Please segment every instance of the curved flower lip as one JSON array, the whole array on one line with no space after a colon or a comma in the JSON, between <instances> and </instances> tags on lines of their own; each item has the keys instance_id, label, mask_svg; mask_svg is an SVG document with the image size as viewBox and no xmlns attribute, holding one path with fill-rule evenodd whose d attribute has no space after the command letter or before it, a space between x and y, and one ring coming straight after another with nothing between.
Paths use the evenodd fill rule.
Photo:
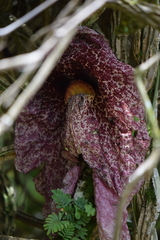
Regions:
<instances>
[{"instance_id":1,"label":"curved flower lip","mask_svg":"<svg viewBox=\"0 0 160 240\"><path fill-rule=\"evenodd\" d=\"M133 72L133 68L117 59L111 49L107 40L96 32L86 27L80 27L78 32L58 64L55 70L65 81L80 78L85 81L89 80L90 81L98 86L93 104L99 108L103 114L99 113L99 120L105 118L105 124L108 125L108 132L103 131L103 127L102 127L100 140L104 138L103 143L103 150L106 160L105 164L110 162L110 171L114 173L120 171L116 161L122 162L121 168L125 168L123 176L119 176L119 180L117 178L117 186L119 181L121 183L121 178L127 179L128 177L134 170L144 159L150 143L150 139L146 128L144 108L141 99L134 82ZM107 137L112 139L110 142L104 141ZM105 132L106 138L104 135Z\"/></svg>"},{"instance_id":2,"label":"curved flower lip","mask_svg":"<svg viewBox=\"0 0 160 240\"><path fill-rule=\"evenodd\" d=\"M138 92L135 85L133 75L133 68L125 63L118 61L111 49L108 42L105 38L94 31L86 27L80 27L77 34L73 40L48 79L36 95L23 110L17 120L15 128L15 149L17 157L15 163L17 170L26 173L45 162L45 166L40 173L35 179L36 189L46 198L47 206L49 206L48 202L51 202L51 194L50 189L63 187L62 179L71 166L66 169L67 162L61 154L63 148L62 141L65 131L66 109L67 107L64 101L64 95L67 87L70 82L76 79L80 79L92 85L95 91L95 97L91 104L93 111L96 115L96 122L91 117L90 121L97 124L96 129L92 132L98 132L98 134L87 135L93 138L101 145L100 149L104 160L103 162L99 159L98 167L101 167L101 178L107 182L110 187L114 187L117 192L121 192L123 185L134 170L144 159L150 143L150 139L146 129L144 109ZM93 154L86 149L87 153L83 156L86 161L88 157L91 158Z\"/></svg>"}]
</instances>

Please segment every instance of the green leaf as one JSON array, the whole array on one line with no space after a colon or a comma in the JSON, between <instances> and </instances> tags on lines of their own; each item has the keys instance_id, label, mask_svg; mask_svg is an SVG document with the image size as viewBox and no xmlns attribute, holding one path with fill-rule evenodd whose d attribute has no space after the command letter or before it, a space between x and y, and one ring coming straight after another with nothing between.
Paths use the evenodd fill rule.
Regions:
<instances>
[{"instance_id":1,"label":"green leaf","mask_svg":"<svg viewBox=\"0 0 160 240\"><path fill-rule=\"evenodd\" d=\"M88 217L93 216L95 216L96 211L94 207L93 207L91 203L85 205L85 210L87 214Z\"/></svg>"},{"instance_id":2,"label":"green leaf","mask_svg":"<svg viewBox=\"0 0 160 240\"><path fill-rule=\"evenodd\" d=\"M91 219L95 214L95 208L93 208L92 204L89 202L84 198L82 198L72 199L70 195L65 193L59 189L55 190L52 190L53 195L52 197L56 204L57 204L56 208L61 208L61 212L59 212L59 214L52 213L54 214L49 215L47 219L45 221L44 228L47 232L47 235L49 235L57 232L59 236L61 236L63 240L70 240L68 239L77 240L86 240L86 237L88 234L87 226Z\"/></svg>"},{"instance_id":3,"label":"green leaf","mask_svg":"<svg viewBox=\"0 0 160 240\"><path fill-rule=\"evenodd\" d=\"M87 205L87 200L84 198L77 198L74 202L76 206L80 207L79 208L84 210L85 208L86 203Z\"/></svg>"},{"instance_id":4,"label":"green leaf","mask_svg":"<svg viewBox=\"0 0 160 240\"><path fill-rule=\"evenodd\" d=\"M65 194L62 190L58 189L54 190L52 190L52 193L54 193L54 195L52 195L52 197L54 201L57 205L57 208L63 208L68 205L72 202L72 198L71 198L70 194Z\"/></svg>"},{"instance_id":5,"label":"green leaf","mask_svg":"<svg viewBox=\"0 0 160 240\"><path fill-rule=\"evenodd\" d=\"M85 228L81 228L80 231L77 232L76 235L77 238L82 238L80 239L86 240L86 237L88 233L87 234L87 229Z\"/></svg>"},{"instance_id":6,"label":"green leaf","mask_svg":"<svg viewBox=\"0 0 160 240\"><path fill-rule=\"evenodd\" d=\"M72 222L74 221L74 219L75 215L74 217L75 212L73 210L73 214L72 212L69 212L65 213L64 217L64 221L65 220Z\"/></svg>"},{"instance_id":7,"label":"green leaf","mask_svg":"<svg viewBox=\"0 0 160 240\"><path fill-rule=\"evenodd\" d=\"M76 206L75 207L75 217L76 219L80 219L81 215L81 209Z\"/></svg>"},{"instance_id":8,"label":"green leaf","mask_svg":"<svg viewBox=\"0 0 160 240\"><path fill-rule=\"evenodd\" d=\"M68 205L64 205L63 210L64 211L66 216L69 214L70 214L72 219L74 216L75 210L73 206L73 202L72 202ZM68 217L67 216L67 218L68 218Z\"/></svg>"},{"instance_id":9,"label":"green leaf","mask_svg":"<svg viewBox=\"0 0 160 240\"><path fill-rule=\"evenodd\" d=\"M76 222L77 224L78 225L83 226L87 226L85 225L90 221L90 217L87 217L87 213L86 212L82 212L81 214L81 218L79 220L78 218Z\"/></svg>"},{"instance_id":10,"label":"green leaf","mask_svg":"<svg viewBox=\"0 0 160 240\"><path fill-rule=\"evenodd\" d=\"M140 121L140 119L138 117L134 116L134 121Z\"/></svg>"},{"instance_id":11,"label":"green leaf","mask_svg":"<svg viewBox=\"0 0 160 240\"><path fill-rule=\"evenodd\" d=\"M73 239L74 233L75 227L74 229L74 224L70 223L67 227L67 228L64 229L60 232L57 234L60 235L62 237L63 237L64 240L66 240Z\"/></svg>"},{"instance_id":12,"label":"green leaf","mask_svg":"<svg viewBox=\"0 0 160 240\"><path fill-rule=\"evenodd\" d=\"M54 213L50 215L46 218L44 226L44 230L48 231L47 232L47 235L50 235L52 232L52 234L56 232L61 231L65 228L67 228L69 224L69 221L62 221L62 215L63 217L62 213L59 213L58 215Z\"/></svg>"}]
</instances>

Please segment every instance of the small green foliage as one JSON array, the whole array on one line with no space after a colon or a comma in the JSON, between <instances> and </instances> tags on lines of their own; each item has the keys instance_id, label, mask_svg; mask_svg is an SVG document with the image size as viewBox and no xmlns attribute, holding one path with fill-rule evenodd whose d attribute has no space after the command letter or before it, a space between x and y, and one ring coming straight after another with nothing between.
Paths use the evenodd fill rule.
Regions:
<instances>
[{"instance_id":1,"label":"small green foliage","mask_svg":"<svg viewBox=\"0 0 160 240\"><path fill-rule=\"evenodd\" d=\"M64 192L59 189L55 190L50 191L55 195L52 195L52 197L54 200L54 202L58 205L55 207L59 208L62 208L69 205L72 200L70 195L68 194L64 194Z\"/></svg>"},{"instance_id":2,"label":"small green foliage","mask_svg":"<svg viewBox=\"0 0 160 240\"><path fill-rule=\"evenodd\" d=\"M61 238L65 240L72 239L73 239L75 229L74 224L70 223L69 224L65 229L63 229L60 233L59 231L59 236L63 237Z\"/></svg>"},{"instance_id":3,"label":"small green foliage","mask_svg":"<svg viewBox=\"0 0 160 240\"><path fill-rule=\"evenodd\" d=\"M138 117L134 116L134 121L140 121L140 119Z\"/></svg>"},{"instance_id":4,"label":"small green foliage","mask_svg":"<svg viewBox=\"0 0 160 240\"><path fill-rule=\"evenodd\" d=\"M76 240L86 240L88 234L87 225L90 221L95 215L95 209L90 202L89 202L84 198L82 198L72 199L70 195L65 193L59 189L56 190L52 190L53 195L52 196L52 197L54 201L57 205L56 207L62 209L60 210L62 211L57 214L53 213L47 217L45 221L44 228L47 232L48 237L52 235L50 234L57 233L60 237L60 239L69 240L69 239Z\"/></svg>"},{"instance_id":5,"label":"small green foliage","mask_svg":"<svg viewBox=\"0 0 160 240\"><path fill-rule=\"evenodd\" d=\"M136 130L132 130L132 136L135 137L137 136L138 131Z\"/></svg>"},{"instance_id":6,"label":"small green foliage","mask_svg":"<svg viewBox=\"0 0 160 240\"><path fill-rule=\"evenodd\" d=\"M78 198L74 201L76 206L79 207L79 208L84 210L85 205L87 204L87 200L84 198L79 198L81 197Z\"/></svg>"},{"instance_id":7,"label":"small green foliage","mask_svg":"<svg viewBox=\"0 0 160 240\"><path fill-rule=\"evenodd\" d=\"M153 138L153 131L150 125L151 124L147 124L147 128L149 136L152 138Z\"/></svg>"},{"instance_id":8,"label":"small green foliage","mask_svg":"<svg viewBox=\"0 0 160 240\"><path fill-rule=\"evenodd\" d=\"M144 27L144 23L141 21L135 21L135 20L132 16L128 17L128 14L124 13L121 16L120 21L115 30L117 35L122 34L133 34L138 30ZM136 1L132 1L132 5L134 5Z\"/></svg>"},{"instance_id":9,"label":"small green foliage","mask_svg":"<svg viewBox=\"0 0 160 240\"><path fill-rule=\"evenodd\" d=\"M88 217L96 215L95 214L95 208L93 208L91 203L87 204L86 203L85 208L86 212Z\"/></svg>"},{"instance_id":10,"label":"small green foliage","mask_svg":"<svg viewBox=\"0 0 160 240\"><path fill-rule=\"evenodd\" d=\"M63 215L64 214L60 213L58 215L54 213L50 215L46 218L44 226L44 230L47 230L47 235L50 235L50 233L54 233L60 231L64 230L63 229L68 227L69 226L69 222L67 221L62 221L62 217Z\"/></svg>"}]
</instances>

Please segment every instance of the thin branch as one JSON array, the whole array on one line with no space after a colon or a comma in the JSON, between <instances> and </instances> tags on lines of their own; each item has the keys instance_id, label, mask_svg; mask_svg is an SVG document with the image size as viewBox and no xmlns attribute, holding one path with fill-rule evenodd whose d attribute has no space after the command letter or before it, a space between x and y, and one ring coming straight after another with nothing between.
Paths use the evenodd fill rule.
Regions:
<instances>
[{"instance_id":1,"label":"thin branch","mask_svg":"<svg viewBox=\"0 0 160 240\"><path fill-rule=\"evenodd\" d=\"M70 41L76 32L76 28L80 22L87 18L89 16L105 4L106 0L95 0L95 1L85 7L81 10L64 24L64 25L56 30L55 31L54 36L52 36L49 40L50 42L52 38L52 46L56 46L51 52L48 56L27 87L21 94L10 108L7 113L2 116L0 120L0 135L2 135L14 122L21 110L24 106L29 100L40 88L43 84L53 68L54 68L59 58L60 58L64 51L67 47ZM0 63L0 70L1 68L1 61ZM47 45L46 48L50 48ZM46 44L47 40L45 43Z\"/></svg>"},{"instance_id":2,"label":"thin branch","mask_svg":"<svg viewBox=\"0 0 160 240\"><path fill-rule=\"evenodd\" d=\"M52 30L53 31L57 24L59 26L65 23L66 21L67 16L70 14L77 5L79 2L79 0L73 0L69 2L68 3L62 10L61 10L56 19L54 22L40 29L35 33L31 36L31 38L34 42L35 41L39 38L46 34Z\"/></svg>"},{"instance_id":3,"label":"thin branch","mask_svg":"<svg viewBox=\"0 0 160 240\"><path fill-rule=\"evenodd\" d=\"M155 116L151 101L150 100L143 83L142 82L142 77L138 75L136 78L137 81L136 82L137 86L140 91L142 95L142 100L145 106L146 111L148 118L149 123L150 123L153 134L153 136L155 140L160 139L160 129L159 129L157 120Z\"/></svg>"},{"instance_id":4,"label":"thin branch","mask_svg":"<svg viewBox=\"0 0 160 240\"><path fill-rule=\"evenodd\" d=\"M60 20L62 19L69 15L78 4L80 1L81 0L70 0L67 4L60 12L58 15L57 20L56 18L56 22L62 21Z\"/></svg>"},{"instance_id":5,"label":"thin branch","mask_svg":"<svg viewBox=\"0 0 160 240\"><path fill-rule=\"evenodd\" d=\"M22 87L26 81L29 76L35 71L38 66L38 64L34 64L36 65L34 66L25 67L24 71L15 82L8 87L0 96L0 106L3 102L7 101L8 108L12 103L17 96L20 90L20 87ZM63 18L72 11L74 7L78 4L79 0L75 0L77 1L70 1L65 7L58 15L56 19L52 24L48 26L47 27L47 32L44 33L51 31L51 26L56 26L57 23L59 23L60 19ZM42 45L39 49L38 52L41 48L45 49L45 44L47 47L52 44L47 43L43 44ZM19 56L18 57L18 65L19 63L19 59L21 56L22 59L24 55L23 55ZM8 61L13 60L15 63L15 58L13 59L9 58ZM50 49L46 51L46 53L51 49L49 48ZM53 41L51 38L51 42L53 43ZM29 54L28 54L29 56L31 55ZM43 59L43 56L42 57ZM9 68L9 65L8 66Z\"/></svg>"},{"instance_id":6,"label":"thin branch","mask_svg":"<svg viewBox=\"0 0 160 240\"><path fill-rule=\"evenodd\" d=\"M3 59L0 62L0 70L3 70L12 68L16 68L40 63L53 48L57 43L61 39L67 35L71 31L76 27L83 21L95 12L104 5L107 1L108 0L96 0L94 1L83 8L77 13L72 16L64 25L56 29L55 30L55 36L52 32L52 35L46 42L41 45L39 49L34 51L30 53L22 54L14 57Z\"/></svg>"},{"instance_id":7,"label":"thin branch","mask_svg":"<svg viewBox=\"0 0 160 240\"><path fill-rule=\"evenodd\" d=\"M108 0L107 8L111 8L115 10L118 10L123 12L137 21L138 20L142 21L140 23L144 25L151 25L153 28L158 29L160 30L160 24L159 26L160 18L160 6L157 4L146 3L144 2L140 4L141 3L137 3L133 4L131 0L131 2L124 0ZM149 13L149 18L148 16Z\"/></svg>"},{"instance_id":8,"label":"thin branch","mask_svg":"<svg viewBox=\"0 0 160 240\"><path fill-rule=\"evenodd\" d=\"M17 68L21 67L30 66L37 64L37 67L40 63L51 50L56 44L58 40L57 38L52 35L52 36L43 43L37 50L33 51L30 53L21 54L14 57L7 58L0 60L0 70L4 70L12 68Z\"/></svg>"},{"instance_id":9,"label":"thin branch","mask_svg":"<svg viewBox=\"0 0 160 240\"><path fill-rule=\"evenodd\" d=\"M134 172L129 178L129 182L126 186L121 197L121 198L118 209L117 214L115 229L115 232L113 240L118 240L120 239L120 235L122 224L123 215L123 211L126 205L128 199L132 191L135 186L140 180L143 177L147 175L151 175L152 174L152 170L158 163L160 159L160 143L159 141L159 146L153 150L153 151L150 156L146 159L146 161L141 164Z\"/></svg>"},{"instance_id":10,"label":"thin branch","mask_svg":"<svg viewBox=\"0 0 160 240\"><path fill-rule=\"evenodd\" d=\"M10 85L0 96L0 105L2 105L6 101L8 102L9 100L12 104L13 101L17 96L19 92L21 87L24 85L28 78L34 71L35 70L30 70L27 72L25 72L20 75L17 80Z\"/></svg>"},{"instance_id":11,"label":"thin branch","mask_svg":"<svg viewBox=\"0 0 160 240\"><path fill-rule=\"evenodd\" d=\"M57 38L53 33L56 28L58 23L60 22L60 16L62 16L62 14L65 19L65 14L69 13L68 12L68 11L63 12L61 11L54 22L50 25L46 27L48 32L51 31L52 36L48 38L37 50L33 51L30 53L20 54L20 55L0 60L0 70L4 70L12 68L17 68L26 66L30 66L35 65L35 68L39 68L37 67L41 64L40 63L46 56L55 46L60 39L57 39ZM68 9L68 5L63 9ZM74 7L75 5L75 4L71 6ZM61 19L62 22L64 20L62 19ZM41 6L40 10L42 8ZM66 20L64 22L65 24ZM52 26L53 24L53 28Z\"/></svg>"},{"instance_id":12,"label":"thin branch","mask_svg":"<svg viewBox=\"0 0 160 240\"><path fill-rule=\"evenodd\" d=\"M156 81L154 93L153 104L153 109L155 113L156 118L157 116L157 104L158 92L160 80L160 66L159 64L157 72Z\"/></svg>"},{"instance_id":13,"label":"thin branch","mask_svg":"<svg viewBox=\"0 0 160 240\"><path fill-rule=\"evenodd\" d=\"M59 0L49 0L45 1L41 4L22 17L9 25L3 28L0 28L0 37L6 36L7 35L14 31L21 26L30 20L43 11L49 7L53 4L57 2Z\"/></svg>"},{"instance_id":14,"label":"thin branch","mask_svg":"<svg viewBox=\"0 0 160 240\"><path fill-rule=\"evenodd\" d=\"M136 69L136 74L142 74L146 71L153 65L158 61L160 60L160 53L158 53L154 55L147 60L143 63L139 65Z\"/></svg>"},{"instance_id":15,"label":"thin branch","mask_svg":"<svg viewBox=\"0 0 160 240\"><path fill-rule=\"evenodd\" d=\"M120 203L118 208L118 212L116 222L114 240L119 240L120 236L121 229L123 216L123 211L125 207L128 198L136 184L143 177L147 174L151 174L151 173L153 169L157 165L159 160L160 160L160 130L157 123L152 105L143 83L142 78L143 73L147 70L160 59L160 54L158 53L149 59L144 63L138 66L135 70L135 80L143 102L145 107L148 118L148 120L150 123L153 131L155 142L155 148L151 154L134 172L129 178L129 182L125 188L121 197Z\"/></svg>"},{"instance_id":16,"label":"thin branch","mask_svg":"<svg viewBox=\"0 0 160 240\"><path fill-rule=\"evenodd\" d=\"M99 9L105 5L108 1L109 0L96 0L92 2L85 7L74 15L71 19L69 19L65 25L62 27L64 27L63 31L69 28L70 29L77 26L82 22L89 17ZM62 34L62 29L61 32Z\"/></svg>"},{"instance_id":17,"label":"thin branch","mask_svg":"<svg viewBox=\"0 0 160 240\"><path fill-rule=\"evenodd\" d=\"M45 229L43 228L44 222L44 221L40 219L38 219L33 216L23 212L19 210L18 210L15 215L15 218L18 220L22 221L22 222L35 227L41 229Z\"/></svg>"},{"instance_id":18,"label":"thin branch","mask_svg":"<svg viewBox=\"0 0 160 240\"><path fill-rule=\"evenodd\" d=\"M66 48L76 31L76 28L71 31L66 33L66 36L63 37L61 41L59 41L55 49L51 51L51 52L46 59L31 81L28 85L26 89L24 90L13 104L9 109L7 113L2 116L0 120L0 135L4 133L13 123L24 106L29 100L40 88L43 84L53 68L54 68L59 58Z\"/></svg>"},{"instance_id":19,"label":"thin branch","mask_svg":"<svg viewBox=\"0 0 160 240\"><path fill-rule=\"evenodd\" d=\"M20 90L20 87L22 87L26 81L29 76L34 73L34 72L38 66L35 63L35 66L29 66L27 69L27 66L24 70L24 73L21 74L18 79L5 90L0 96L0 106L3 102L7 101L7 107L8 107L12 104L14 100L17 96ZM74 1L72 0L66 5L64 9L61 10L56 19L53 23L46 27L44 28L46 29L45 34L47 34L47 32L51 31L51 29L57 25L57 22L60 26L60 20L65 18L67 14L74 10L72 9L78 4L79 0ZM46 45L49 46L48 41ZM43 49L45 48L43 44ZM42 49L42 46L41 47Z\"/></svg>"},{"instance_id":20,"label":"thin branch","mask_svg":"<svg viewBox=\"0 0 160 240\"><path fill-rule=\"evenodd\" d=\"M141 97L145 107L148 118L148 120L151 125L152 130L154 135L154 138L155 140L160 139L160 130L158 126L157 119L156 119L152 105L146 90L142 80L142 76L144 72L148 69L160 59L160 54L156 54L145 62L138 66L135 70L135 78L138 90L139 90Z\"/></svg>"},{"instance_id":21,"label":"thin branch","mask_svg":"<svg viewBox=\"0 0 160 240\"><path fill-rule=\"evenodd\" d=\"M29 67L29 70L27 67L25 68L23 73L18 77L18 79L13 82L0 96L0 105L4 104L2 103L8 104L8 106L4 106L8 108L13 102L16 97L17 97L19 92L20 92L20 90L26 82L30 76L34 73L37 67L36 65L34 66L32 67L34 68Z\"/></svg>"}]
</instances>

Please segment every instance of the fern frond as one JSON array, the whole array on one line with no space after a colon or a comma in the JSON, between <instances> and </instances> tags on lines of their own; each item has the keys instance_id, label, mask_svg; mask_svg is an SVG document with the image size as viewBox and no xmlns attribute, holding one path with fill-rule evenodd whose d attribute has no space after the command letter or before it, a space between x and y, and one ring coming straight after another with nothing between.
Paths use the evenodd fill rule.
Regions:
<instances>
[{"instance_id":1,"label":"fern frond","mask_svg":"<svg viewBox=\"0 0 160 240\"><path fill-rule=\"evenodd\" d=\"M76 223L81 226L86 226L86 224L90 221L90 217L88 217L86 212L81 212L81 218L79 219L77 219Z\"/></svg>"},{"instance_id":2,"label":"fern frond","mask_svg":"<svg viewBox=\"0 0 160 240\"><path fill-rule=\"evenodd\" d=\"M69 214L73 216L74 216L74 211L75 211L73 206L73 202L71 202L71 203L63 207L63 213L64 211L66 215Z\"/></svg>"},{"instance_id":3,"label":"fern frond","mask_svg":"<svg viewBox=\"0 0 160 240\"><path fill-rule=\"evenodd\" d=\"M86 237L88 233L87 226L91 219L95 214L95 208L93 208L92 204L89 202L84 198L82 198L72 199L70 195L65 193L59 189L55 189L57 190L52 190L53 195L52 197L54 201L57 205L56 208L61 208L61 212L57 214L54 213L48 216L45 221L44 228L47 232L47 236L54 233L58 233L59 237L60 235L63 240L86 240Z\"/></svg>"},{"instance_id":4,"label":"fern frond","mask_svg":"<svg viewBox=\"0 0 160 240\"><path fill-rule=\"evenodd\" d=\"M82 226L79 230L78 232L77 230L77 234L76 232L75 237L77 237L79 240L79 238L83 240L86 240L86 236L88 235L88 232L86 228L82 228Z\"/></svg>"},{"instance_id":5,"label":"fern frond","mask_svg":"<svg viewBox=\"0 0 160 240\"><path fill-rule=\"evenodd\" d=\"M69 211L71 212L68 211L64 216L64 220L71 221L69 222L74 222L74 212L72 211L73 212Z\"/></svg>"},{"instance_id":6,"label":"fern frond","mask_svg":"<svg viewBox=\"0 0 160 240\"><path fill-rule=\"evenodd\" d=\"M58 215L54 213L53 213L49 215L48 216L45 221L46 222L55 223L53 222L60 221L62 218L63 214L61 213L58 214Z\"/></svg>"},{"instance_id":7,"label":"fern frond","mask_svg":"<svg viewBox=\"0 0 160 240\"><path fill-rule=\"evenodd\" d=\"M52 196L52 197L54 201L57 205L56 207L59 208L64 208L64 207L69 205L72 201L72 199L70 195L71 194L65 194L62 190L58 189L54 190L52 190L53 195Z\"/></svg>"},{"instance_id":8,"label":"fern frond","mask_svg":"<svg viewBox=\"0 0 160 240\"><path fill-rule=\"evenodd\" d=\"M65 229L58 233L58 235L60 235L64 240L68 240L73 239L74 233L75 227L74 229L74 224L70 223L67 227L68 228L63 228Z\"/></svg>"},{"instance_id":9,"label":"fern frond","mask_svg":"<svg viewBox=\"0 0 160 240\"><path fill-rule=\"evenodd\" d=\"M68 227L69 223L69 221L64 221L60 220L62 219L62 213L59 213L57 216L54 212L53 214L48 216L48 218L46 218L44 226L44 230L48 231L47 232L47 235L50 235L52 232L52 234L56 232L61 231L66 228Z\"/></svg>"}]
</instances>

